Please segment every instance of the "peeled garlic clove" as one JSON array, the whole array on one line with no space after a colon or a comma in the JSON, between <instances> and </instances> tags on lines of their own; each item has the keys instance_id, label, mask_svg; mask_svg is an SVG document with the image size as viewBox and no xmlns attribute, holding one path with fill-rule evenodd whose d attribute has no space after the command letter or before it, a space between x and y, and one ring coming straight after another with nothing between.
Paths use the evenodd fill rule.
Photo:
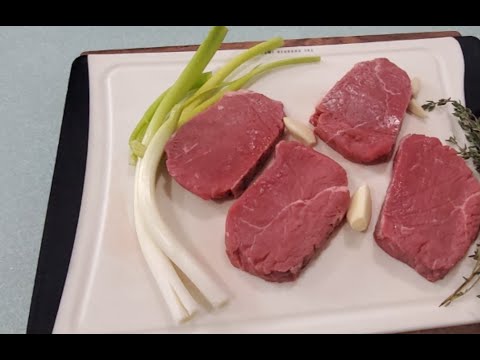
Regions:
<instances>
[{"instance_id":1,"label":"peeled garlic clove","mask_svg":"<svg viewBox=\"0 0 480 360\"><path fill-rule=\"evenodd\" d=\"M417 97L421 87L421 83L419 78L416 77L411 80L412 96L414 98L416 98Z\"/></svg>"},{"instance_id":2,"label":"peeled garlic clove","mask_svg":"<svg viewBox=\"0 0 480 360\"><path fill-rule=\"evenodd\" d=\"M283 120L286 127L289 133L298 140L304 144L308 146L314 146L316 143L316 138L314 132L309 127L302 123L294 120L288 117L284 117Z\"/></svg>"},{"instance_id":3,"label":"peeled garlic clove","mask_svg":"<svg viewBox=\"0 0 480 360\"><path fill-rule=\"evenodd\" d=\"M349 224L353 230L361 232L367 230L371 219L372 208L372 204L370 191L369 186L365 184L358 188L352 197L350 205L347 214L347 220Z\"/></svg>"}]
</instances>

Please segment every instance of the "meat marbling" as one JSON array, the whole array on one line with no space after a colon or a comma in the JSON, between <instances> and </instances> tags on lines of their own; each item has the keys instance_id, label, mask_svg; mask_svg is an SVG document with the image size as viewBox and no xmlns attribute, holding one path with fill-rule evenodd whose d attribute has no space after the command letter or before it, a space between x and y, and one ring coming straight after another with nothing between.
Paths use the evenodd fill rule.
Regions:
<instances>
[{"instance_id":1,"label":"meat marbling","mask_svg":"<svg viewBox=\"0 0 480 360\"><path fill-rule=\"evenodd\" d=\"M269 281L278 282L292 281L298 277L302 270L317 252L323 249L330 235L345 216L350 200L346 171L333 160L297 142L282 141L276 147L275 158L273 162L229 209L226 222L226 252L232 264L236 267Z\"/></svg>"},{"instance_id":2,"label":"meat marbling","mask_svg":"<svg viewBox=\"0 0 480 360\"><path fill-rule=\"evenodd\" d=\"M283 119L284 115L283 104L258 93L244 90L226 94L220 101L195 117L178 130L166 145L167 160L166 164L169 174L184 188L204 199L221 199L232 195L238 197L255 175L259 167L268 157L283 134L284 128Z\"/></svg>"},{"instance_id":3,"label":"meat marbling","mask_svg":"<svg viewBox=\"0 0 480 360\"><path fill-rule=\"evenodd\" d=\"M411 85L409 77L406 72L386 58L378 58L373 60L357 63L343 78L338 81L317 106L315 112L310 119L311 124L315 126L315 133L327 144L347 159L354 162L366 164L373 164L388 160L392 153L411 95Z\"/></svg>"},{"instance_id":4,"label":"meat marbling","mask_svg":"<svg viewBox=\"0 0 480 360\"><path fill-rule=\"evenodd\" d=\"M480 224L480 184L466 164L451 147L442 145L438 139L421 135L408 135L401 140L394 162L392 177L375 230L374 237L379 246L391 256L407 264L428 280L433 282L443 278L465 255L478 233Z\"/></svg>"}]
</instances>

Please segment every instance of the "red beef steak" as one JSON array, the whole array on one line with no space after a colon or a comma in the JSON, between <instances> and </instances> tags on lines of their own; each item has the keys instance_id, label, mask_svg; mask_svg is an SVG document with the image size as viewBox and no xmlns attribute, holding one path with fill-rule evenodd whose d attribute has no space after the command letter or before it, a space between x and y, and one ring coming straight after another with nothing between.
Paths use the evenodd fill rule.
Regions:
<instances>
[{"instance_id":1,"label":"red beef steak","mask_svg":"<svg viewBox=\"0 0 480 360\"><path fill-rule=\"evenodd\" d=\"M376 227L374 235L377 244L391 256L407 264L428 280L433 282L443 278L465 255L478 233L480 224L480 184L466 164L451 147L442 145L438 139L421 135L409 135L402 139L395 157L392 177Z\"/></svg>"},{"instance_id":2,"label":"red beef steak","mask_svg":"<svg viewBox=\"0 0 480 360\"><path fill-rule=\"evenodd\" d=\"M166 145L167 160L166 164L169 174L184 188L204 199L221 199L232 195L238 197L254 176L259 166L271 153L275 145L280 139L284 130L283 118L284 112L282 103L271 99L261 94L249 91L239 91L226 94L220 101L195 117L178 130Z\"/></svg>"},{"instance_id":3,"label":"red beef steak","mask_svg":"<svg viewBox=\"0 0 480 360\"><path fill-rule=\"evenodd\" d=\"M358 63L341 79L334 86L325 96L317 106L315 112L310 119L311 124L315 126L315 133L327 144L347 159L356 163L371 164L378 163L389 159L393 150L411 95L411 85L409 77L406 72L384 57Z\"/></svg>"},{"instance_id":4,"label":"red beef steak","mask_svg":"<svg viewBox=\"0 0 480 360\"><path fill-rule=\"evenodd\" d=\"M297 142L281 141L276 147L275 158L273 162L230 208L226 222L226 252L232 264L236 267L269 281L278 282L292 281L298 277L301 271L318 251L323 249L329 236L345 216L350 200L346 171L333 160Z\"/></svg>"}]
</instances>

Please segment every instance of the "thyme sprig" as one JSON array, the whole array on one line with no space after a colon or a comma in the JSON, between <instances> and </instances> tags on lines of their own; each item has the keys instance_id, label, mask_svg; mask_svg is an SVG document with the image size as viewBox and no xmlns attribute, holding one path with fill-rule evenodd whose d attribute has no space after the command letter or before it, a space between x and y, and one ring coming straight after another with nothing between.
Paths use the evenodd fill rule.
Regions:
<instances>
[{"instance_id":1,"label":"thyme sprig","mask_svg":"<svg viewBox=\"0 0 480 360\"><path fill-rule=\"evenodd\" d=\"M471 273L468 277L463 277L464 281L455 291L440 304L440 306L447 306L460 297L464 295L470 291L480 280L480 252L479 250L480 244L477 244L477 248L474 253L475 254L468 256L475 261L475 265ZM480 299L480 294L476 296Z\"/></svg>"},{"instance_id":2,"label":"thyme sprig","mask_svg":"<svg viewBox=\"0 0 480 360\"><path fill-rule=\"evenodd\" d=\"M452 104L454 110L453 115L458 119L458 123L465 133L466 138L470 145L460 145L458 141L454 136L451 137L446 141L455 146L459 155L466 160L471 159L476 170L480 173L480 120L475 116L471 110L467 108L458 101L449 99L441 99L437 102L429 101L421 107L426 111L430 112L439 106L443 106L449 103Z\"/></svg>"},{"instance_id":3,"label":"thyme sprig","mask_svg":"<svg viewBox=\"0 0 480 360\"><path fill-rule=\"evenodd\" d=\"M457 149L457 153L465 160L471 159L477 172L480 173L480 121L471 110L463 105L458 101L449 99L441 99L437 102L429 101L421 107L426 111L431 112L437 107L446 105L450 103L454 109L453 114L457 119L460 126L464 131L469 145L460 145L455 136L451 136L447 141ZM440 306L448 306L454 301L467 293L480 282L480 242L473 255L468 256L476 262L471 273L468 277L463 277L464 281L455 291L440 304ZM480 294L476 297L480 298Z\"/></svg>"}]
</instances>

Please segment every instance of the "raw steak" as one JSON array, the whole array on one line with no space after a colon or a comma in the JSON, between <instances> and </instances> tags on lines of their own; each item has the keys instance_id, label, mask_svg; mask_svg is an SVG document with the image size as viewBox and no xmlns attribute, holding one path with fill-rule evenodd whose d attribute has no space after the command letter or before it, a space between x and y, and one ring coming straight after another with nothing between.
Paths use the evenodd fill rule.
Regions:
<instances>
[{"instance_id":1,"label":"raw steak","mask_svg":"<svg viewBox=\"0 0 480 360\"><path fill-rule=\"evenodd\" d=\"M281 141L276 147L275 158L273 162L233 205L228 212L226 223L226 250L231 263L236 267L269 281L280 282L290 281L296 279L315 253L323 249L329 236L344 217L350 201L346 171L333 160L297 142Z\"/></svg>"},{"instance_id":2,"label":"raw steak","mask_svg":"<svg viewBox=\"0 0 480 360\"><path fill-rule=\"evenodd\" d=\"M254 176L258 168L271 153L275 145L282 136L284 129L283 119L284 115L283 104L260 94L249 91L239 91L226 94L220 101L192 119L176 132L166 145L168 173L183 187L204 199L219 199L231 196L238 197Z\"/></svg>"},{"instance_id":3,"label":"raw steak","mask_svg":"<svg viewBox=\"0 0 480 360\"><path fill-rule=\"evenodd\" d=\"M392 177L376 227L374 236L376 241L381 248L393 257L407 264L428 280L433 282L443 278L465 255L478 233L480 224L480 185L463 159L459 157L451 147L442 145L438 139L421 135L410 135L403 138L395 157Z\"/></svg>"},{"instance_id":4,"label":"raw steak","mask_svg":"<svg viewBox=\"0 0 480 360\"><path fill-rule=\"evenodd\" d=\"M411 95L411 84L407 73L384 57L369 61L361 62L355 65L342 79L338 81L317 106L315 112L310 119L311 124L315 126L315 133L327 144L346 158L354 162L366 164L373 164L388 160L392 153Z\"/></svg>"}]
</instances>

